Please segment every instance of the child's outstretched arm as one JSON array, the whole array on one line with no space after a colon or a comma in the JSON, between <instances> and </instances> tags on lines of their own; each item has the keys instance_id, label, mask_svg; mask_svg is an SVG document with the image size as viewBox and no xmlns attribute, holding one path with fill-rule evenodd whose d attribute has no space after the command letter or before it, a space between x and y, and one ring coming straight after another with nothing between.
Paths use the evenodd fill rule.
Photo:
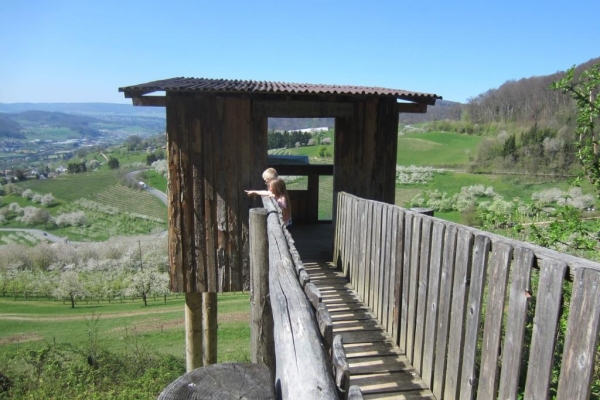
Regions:
<instances>
[{"instance_id":1,"label":"child's outstretched arm","mask_svg":"<svg viewBox=\"0 0 600 400\"><path fill-rule=\"evenodd\" d=\"M248 196L254 195L267 196L273 196L271 192L267 190L245 190Z\"/></svg>"}]
</instances>

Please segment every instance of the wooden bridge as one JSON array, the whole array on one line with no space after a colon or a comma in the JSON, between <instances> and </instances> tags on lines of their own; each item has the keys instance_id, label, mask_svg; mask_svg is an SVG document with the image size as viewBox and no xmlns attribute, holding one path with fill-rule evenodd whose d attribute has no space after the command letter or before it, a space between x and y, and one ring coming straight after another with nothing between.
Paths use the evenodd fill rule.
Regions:
<instances>
[{"instance_id":1,"label":"wooden bridge","mask_svg":"<svg viewBox=\"0 0 600 400\"><path fill-rule=\"evenodd\" d=\"M339 193L335 229L329 224L294 226L288 232L283 228L270 200L263 201L268 212L269 286L274 325L276 390L282 398L450 399L546 399L586 399L590 396L594 370L600 312L600 264L420 214L391 205Z\"/></svg>"}]
</instances>

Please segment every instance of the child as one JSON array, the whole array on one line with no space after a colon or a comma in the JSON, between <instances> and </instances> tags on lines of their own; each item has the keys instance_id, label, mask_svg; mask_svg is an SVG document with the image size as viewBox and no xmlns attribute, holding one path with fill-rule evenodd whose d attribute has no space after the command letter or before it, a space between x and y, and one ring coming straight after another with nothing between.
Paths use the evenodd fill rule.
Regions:
<instances>
[{"instance_id":1,"label":"child","mask_svg":"<svg viewBox=\"0 0 600 400\"><path fill-rule=\"evenodd\" d=\"M274 179L278 178L278 174L276 170L273 168L268 168L263 172L262 177L268 188L269 186L269 182Z\"/></svg>"},{"instance_id":2,"label":"child","mask_svg":"<svg viewBox=\"0 0 600 400\"><path fill-rule=\"evenodd\" d=\"M268 185L269 189L268 191L262 190L244 190L249 196L254 194L258 195L271 197L275 199L279 207L282 211L282 216L285 226L291 226L292 224L290 199L286 189L285 182L279 178L274 178L269 180Z\"/></svg>"}]
</instances>

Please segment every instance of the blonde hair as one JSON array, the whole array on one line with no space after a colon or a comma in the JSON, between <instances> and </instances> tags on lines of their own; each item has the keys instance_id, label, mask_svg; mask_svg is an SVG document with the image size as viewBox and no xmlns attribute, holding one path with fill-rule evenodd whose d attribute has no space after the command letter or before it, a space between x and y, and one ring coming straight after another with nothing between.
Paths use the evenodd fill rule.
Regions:
<instances>
[{"instance_id":1,"label":"blonde hair","mask_svg":"<svg viewBox=\"0 0 600 400\"><path fill-rule=\"evenodd\" d=\"M272 180L278 178L278 174L276 170L273 168L268 168L263 172L262 176L263 180L267 181L268 180Z\"/></svg>"}]
</instances>

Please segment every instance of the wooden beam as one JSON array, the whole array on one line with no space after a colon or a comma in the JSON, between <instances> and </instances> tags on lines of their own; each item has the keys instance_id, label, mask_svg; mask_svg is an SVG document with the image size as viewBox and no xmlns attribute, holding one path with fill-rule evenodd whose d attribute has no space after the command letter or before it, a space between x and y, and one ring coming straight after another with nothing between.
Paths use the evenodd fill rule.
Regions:
<instances>
[{"instance_id":1,"label":"wooden beam","mask_svg":"<svg viewBox=\"0 0 600 400\"><path fill-rule=\"evenodd\" d=\"M256 101L253 105L254 117L268 117L307 118L330 117L348 117L354 113L353 103L347 103L321 102L313 101Z\"/></svg>"},{"instance_id":2,"label":"wooden beam","mask_svg":"<svg viewBox=\"0 0 600 400\"><path fill-rule=\"evenodd\" d=\"M421 103L398 103L398 112L401 113L426 113L427 111L427 104Z\"/></svg>"},{"instance_id":3,"label":"wooden beam","mask_svg":"<svg viewBox=\"0 0 600 400\"><path fill-rule=\"evenodd\" d=\"M274 167L277 171L278 175L289 175L302 176L317 175L321 176L325 175L328 176L332 176L334 171L334 166L331 164L317 164L295 165L281 165L273 164L269 163L268 167Z\"/></svg>"},{"instance_id":4,"label":"wooden beam","mask_svg":"<svg viewBox=\"0 0 600 400\"><path fill-rule=\"evenodd\" d=\"M125 98L132 98L141 96L145 95L149 93L155 92L157 90L144 90L146 91L138 90L125 90L121 91L124 93Z\"/></svg>"},{"instance_id":5,"label":"wooden beam","mask_svg":"<svg viewBox=\"0 0 600 400\"><path fill-rule=\"evenodd\" d=\"M166 107L166 96L139 96L132 98L132 102L134 106L147 106Z\"/></svg>"}]
</instances>

